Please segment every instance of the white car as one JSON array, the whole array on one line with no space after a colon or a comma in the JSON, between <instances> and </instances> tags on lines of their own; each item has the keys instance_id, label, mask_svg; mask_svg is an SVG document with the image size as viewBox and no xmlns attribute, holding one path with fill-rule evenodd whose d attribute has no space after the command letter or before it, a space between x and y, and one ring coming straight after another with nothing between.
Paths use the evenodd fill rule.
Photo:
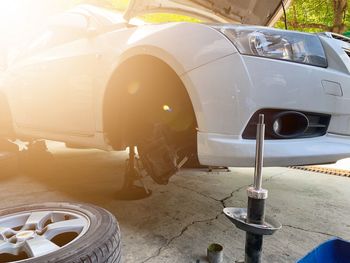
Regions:
<instances>
[{"instance_id":1,"label":"white car","mask_svg":"<svg viewBox=\"0 0 350 263\"><path fill-rule=\"evenodd\" d=\"M2 131L11 131L13 137L33 139L45 139L65 142L71 145L109 150L124 150L128 146L137 145L143 155L153 151L151 163L156 167L169 149L176 149L180 155L197 155L201 164L215 166L254 166L256 124L258 115L263 112L266 123L265 166L283 166L301 164L329 163L350 155L350 39L336 34L309 34L257 26L245 26L241 23L269 26L280 17L282 10L281 1L210 1L132 0L125 15L93 6L83 5L54 17L9 63L1 78L1 121ZM193 16L212 23L191 23L181 22L135 26L126 21L142 14L158 12L179 13Z\"/></svg>"}]
</instances>

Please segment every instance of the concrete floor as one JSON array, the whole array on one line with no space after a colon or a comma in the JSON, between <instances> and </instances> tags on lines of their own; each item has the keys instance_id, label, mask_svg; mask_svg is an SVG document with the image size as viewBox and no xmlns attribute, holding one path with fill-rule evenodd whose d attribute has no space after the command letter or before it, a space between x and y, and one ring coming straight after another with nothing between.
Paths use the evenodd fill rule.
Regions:
<instances>
[{"instance_id":1,"label":"concrete floor","mask_svg":"<svg viewBox=\"0 0 350 263\"><path fill-rule=\"evenodd\" d=\"M211 172L192 170L183 170L173 177L169 185L159 186L147 180L148 185L153 191L153 195L145 200L128 202L115 200L116 190L121 187L126 153L107 153L95 150L68 150L56 143L49 148L54 155L54 159L39 160L34 166L15 176L0 178L0 208L28 203L54 201L68 201L87 202L102 206L112 212L117 218L121 226L123 249L123 262L207 262L205 258L207 246L214 241L224 246L224 262L232 262L236 259L244 259L244 233L233 226L222 214L222 209L227 206L246 207L246 189L252 182L253 169L232 168L230 172ZM267 213L273 216L283 224L283 228L273 236L264 239L264 262L294 262L320 243L335 236L350 240L350 178L319 174L284 168L265 168L263 187L269 190Z\"/></svg>"}]
</instances>

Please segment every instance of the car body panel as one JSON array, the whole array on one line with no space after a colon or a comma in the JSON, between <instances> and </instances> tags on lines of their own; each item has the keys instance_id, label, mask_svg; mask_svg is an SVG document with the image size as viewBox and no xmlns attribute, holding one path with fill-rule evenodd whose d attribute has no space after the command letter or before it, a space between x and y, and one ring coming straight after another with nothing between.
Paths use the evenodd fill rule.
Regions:
<instances>
[{"instance_id":1,"label":"car body panel","mask_svg":"<svg viewBox=\"0 0 350 263\"><path fill-rule=\"evenodd\" d=\"M61 140L74 143L76 139L102 149L109 149L111 148L94 133L103 133L103 118L102 111L106 89L100 87L106 87L115 70L126 60L137 55L151 55L167 62L179 75L228 55L238 52L228 40L215 30L203 24L175 23L161 25L148 25L141 28L134 27L130 28L123 27L92 38L84 37L78 40L36 54L13 65L9 69L13 83L5 84L12 95L10 101L14 119L16 132L23 135L37 137L45 133L53 140ZM200 107L196 90L189 84L187 88L193 103ZM173 36L181 34L184 45L173 45ZM56 83L49 89L43 78L63 80ZM21 92L29 82L33 84L32 92ZM64 105L64 107L55 108L50 110L50 105ZM52 72L52 67L51 63L55 63L56 71ZM31 74L31 79L27 76L22 74ZM16 99L19 93L21 100ZM80 118L83 114L87 118ZM60 85L65 88L61 88L55 85ZM192 34L193 30L197 34Z\"/></svg>"},{"instance_id":2,"label":"car body panel","mask_svg":"<svg viewBox=\"0 0 350 263\"><path fill-rule=\"evenodd\" d=\"M95 123L93 99L93 73L96 72L95 56L95 52L91 45L87 39L81 39L65 45L51 49L46 52L38 54L27 60L22 61L22 64L14 72L13 94L18 96L12 103L19 103L12 108L19 110L14 114L17 126L43 130L47 132L78 134L84 136L90 136L94 134L95 130ZM51 107L51 105L61 105L58 107ZM28 88L32 92L27 92ZM80 117L84 115L83 119Z\"/></svg>"},{"instance_id":3,"label":"car body panel","mask_svg":"<svg viewBox=\"0 0 350 263\"><path fill-rule=\"evenodd\" d=\"M198 132L198 152L201 163L224 166L254 166L254 159L247 157L255 155L255 141L243 139L242 135L245 128L252 115L257 111L264 108L283 109L311 112L317 112L332 115L331 122L326 136L311 138L283 140L267 140L265 144L265 166L284 166L300 164L329 163L350 155L350 114L350 103L349 96L350 88L349 75L334 70L315 67L289 62L241 55L236 53L194 70L184 76L192 81L195 86L200 86L208 92L202 94L201 101L206 103L202 105L205 123ZM344 92L342 96L329 95L323 90L322 80L335 81L340 84ZM220 87L220 92L211 90L214 85ZM220 67L220 74L209 75L213 72L217 72ZM220 118L216 116L227 116ZM304 76L299 78L295 76Z\"/></svg>"},{"instance_id":4,"label":"car body panel","mask_svg":"<svg viewBox=\"0 0 350 263\"><path fill-rule=\"evenodd\" d=\"M329 162L335 161L339 158L350 156L349 142L350 138L350 60L345 51L343 41L337 41L328 37L320 37L327 55L328 67L324 68L286 61L244 55L240 54L232 43L223 34L206 24L192 23L171 23L136 27L128 25L119 17L115 22L108 18L101 24L97 23L92 35L89 26L79 38L54 46L13 62L1 78L1 92L7 96L12 114L15 132L20 136L61 141L83 146L108 150L113 150L106 136L104 128L104 107L106 91L115 72L128 59L141 55L150 55L163 61L172 68L181 79L188 93L194 109L198 126L198 155L202 165L251 166L254 162L254 140L242 139L242 133L255 112L264 108L306 111L331 115L331 122L326 136L313 138L267 141L265 154L267 166ZM83 15L93 15L95 10L83 7ZM79 8L73 11L79 13Z\"/></svg>"},{"instance_id":5,"label":"car body panel","mask_svg":"<svg viewBox=\"0 0 350 263\"><path fill-rule=\"evenodd\" d=\"M350 141L349 136L343 136L332 134L328 134L325 136L306 139L276 140L266 140L264 146L264 167L300 165L332 163L349 155ZM255 147L255 140L244 140L232 135L205 133L198 132L198 149L200 162L208 165L223 166L246 167L253 167L254 163Z\"/></svg>"}]
</instances>

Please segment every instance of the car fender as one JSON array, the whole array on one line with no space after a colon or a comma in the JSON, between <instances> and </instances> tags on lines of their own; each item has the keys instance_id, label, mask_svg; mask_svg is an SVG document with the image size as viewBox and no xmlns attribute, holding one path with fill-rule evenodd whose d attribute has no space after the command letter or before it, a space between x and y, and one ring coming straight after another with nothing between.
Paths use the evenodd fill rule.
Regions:
<instances>
[{"instance_id":1,"label":"car fender","mask_svg":"<svg viewBox=\"0 0 350 263\"><path fill-rule=\"evenodd\" d=\"M114 73L122 63L133 57L140 55L149 55L158 58L166 63L181 77L192 70L205 65L222 58L238 52L234 46L224 35L212 28L204 24L192 23L170 23L162 25L151 25L134 29L131 32L127 37L125 45L121 54L116 57L110 72L109 79L110 81ZM189 95L196 113L202 111L199 92L207 92L196 86L186 78L182 78L183 82ZM103 107L105 93L108 86L109 80L105 88L102 92L99 108L102 109ZM100 119L97 124L98 130L103 130L103 118L101 113ZM198 123L199 127L202 124Z\"/></svg>"}]
</instances>

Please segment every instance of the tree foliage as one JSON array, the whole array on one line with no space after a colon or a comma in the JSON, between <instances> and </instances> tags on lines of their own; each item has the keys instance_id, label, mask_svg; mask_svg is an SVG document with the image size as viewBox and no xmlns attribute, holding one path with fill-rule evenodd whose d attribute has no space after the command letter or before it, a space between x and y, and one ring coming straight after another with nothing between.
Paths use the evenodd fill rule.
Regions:
<instances>
[{"instance_id":1,"label":"tree foliage","mask_svg":"<svg viewBox=\"0 0 350 263\"><path fill-rule=\"evenodd\" d=\"M293 0L287 11L287 15L286 17L288 28L293 30L313 32L328 31L339 33L343 33L350 27L350 17L348 12L349 0ZM285 17L283 16L280 21L277 22L275 26L279 28L284 28L284 21Z\"/></svg>"}]
</instances>

